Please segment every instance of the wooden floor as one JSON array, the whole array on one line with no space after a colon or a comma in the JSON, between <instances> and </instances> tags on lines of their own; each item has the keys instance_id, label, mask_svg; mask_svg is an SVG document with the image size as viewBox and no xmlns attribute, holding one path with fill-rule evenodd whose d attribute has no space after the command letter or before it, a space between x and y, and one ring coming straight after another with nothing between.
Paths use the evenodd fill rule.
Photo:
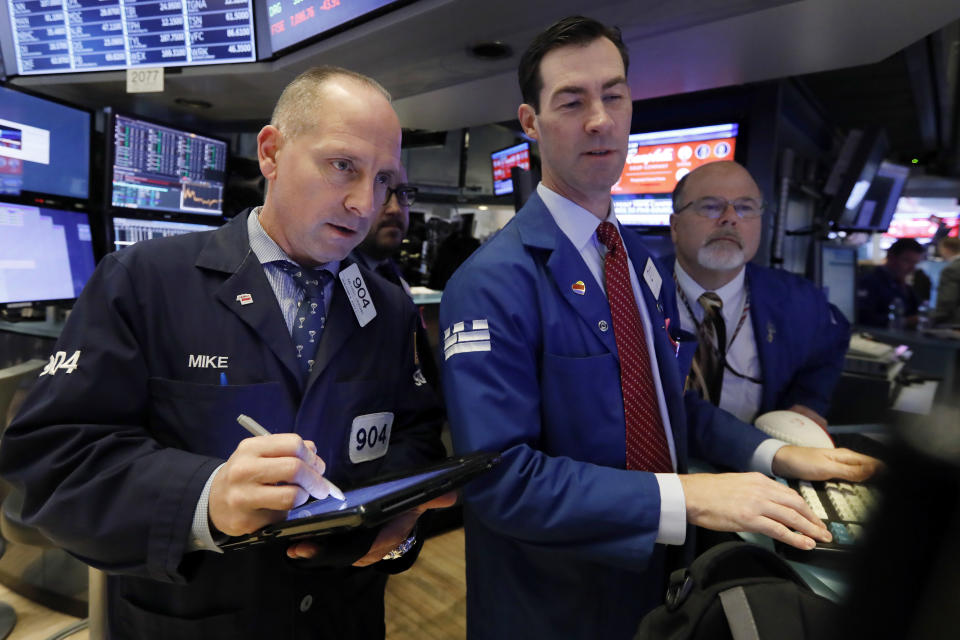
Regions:
<instances>
[{"instance_id":1,"label":"wooden floor","mask_svg":"<svg viewBox=\"0 0 960 640\"><path fill-rule=\"evenodd\" d=\"M407 572L391 577L388 582L386 598L386 636L388 640L462 640L465 636L465 582L463 529L458 529L430 539L426 542L417 563ZM52 611L16 595L0 584L0 601L14 606L19 621L7 640L44 640L78 619ZM87 632L83 631L70 636L70 640L88 640Z\"/></svg>"}]
</instances>

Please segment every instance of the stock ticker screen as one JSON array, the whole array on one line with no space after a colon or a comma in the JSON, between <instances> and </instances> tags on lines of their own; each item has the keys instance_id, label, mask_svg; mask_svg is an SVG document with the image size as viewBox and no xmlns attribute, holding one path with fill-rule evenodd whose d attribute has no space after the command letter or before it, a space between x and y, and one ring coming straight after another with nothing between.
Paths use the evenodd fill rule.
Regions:
<instances>
[{"instance_id":1,"label":"stock ticker screen","mask_svg":"<svg viewBox=\"0 0 960 640\"><path fill-rule=\"evenodd\" d=\"M145 67L185 66L255 61L252 0L2 0L11 27L0 26L0 38L5 38L16 59L17 73L25 75Z\"/></svg>"},{"instance_id":2,"label":"stock ticker screen","mask_svg":"<svg viewBox=\"0 0 960 640\"><path fill-rule=\"evenodd\" d=\"M114 118L112 182L111 204L116 207L166 212L200 214L218 216L222 213L227 147L224 141L117 114Z\"/></svg>"},{"instance_id":3,"label":"stock ticker screen","mask_svg":"<svg viewBox=\"0 0 960 640\"><path fill-rule=\"evenodd\" d=\"M267 12L270 28L270 40L272 51L275 53L362 17L389 5L398 4L398 0L267 0Z\"/></svg>"}]
</instances>

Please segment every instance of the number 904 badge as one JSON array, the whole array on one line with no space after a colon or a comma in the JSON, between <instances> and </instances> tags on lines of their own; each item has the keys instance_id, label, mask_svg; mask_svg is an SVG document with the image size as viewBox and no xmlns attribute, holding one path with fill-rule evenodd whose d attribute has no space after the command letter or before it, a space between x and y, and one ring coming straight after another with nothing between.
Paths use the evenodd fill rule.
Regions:
<instances>
[{"instance_id":1,"label":"number 904 badge","mask_svg":"<svg viewBox=\"0 0 960 640\"><path fill-rule=\"evenodd\" d=\"M350 438L348 446L350 460L354 463L364 462L382 457L387 453L394 416L393 412L381 412L379 413L367 414L355 417L352 423Z\"/></svg>"}]
</instances>

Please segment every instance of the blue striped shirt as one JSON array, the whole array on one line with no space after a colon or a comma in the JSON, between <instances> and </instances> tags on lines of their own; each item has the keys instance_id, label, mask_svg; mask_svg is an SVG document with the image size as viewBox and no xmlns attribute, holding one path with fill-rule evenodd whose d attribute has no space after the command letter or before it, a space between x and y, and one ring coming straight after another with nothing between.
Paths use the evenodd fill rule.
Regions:
<instances>
[{"instance_id":1,"label":"blue striped shirt","mask_svg":"<svg viewBox=\"0 0 960 640\"><path fill-rule=\"evenodd\" d=\"M256 255L275 294L286 322L288 332L292 334L293 325L298 307L304 296L304 291L296 283L293 278L277 265L275 261L286 261L296 264L267 233L259 222L260 206L248 216L247 227L251 251ZM324 288L325 313L329 312L331 298L337 277L333 277ZM319 266L335 276L339 273L340 261L332 261Z\"/></svg>"}]
</instances>

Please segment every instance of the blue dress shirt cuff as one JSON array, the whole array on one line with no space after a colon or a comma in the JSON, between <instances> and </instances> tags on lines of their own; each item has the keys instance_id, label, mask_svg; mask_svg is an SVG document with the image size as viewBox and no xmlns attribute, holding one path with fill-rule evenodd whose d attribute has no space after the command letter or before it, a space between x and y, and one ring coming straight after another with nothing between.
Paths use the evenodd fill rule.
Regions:
<instances>
[{"instance_id":1,"label":"blue dress shirt cuff","mask_svg":"<svg viewBox=\"0 0 960 640\"><path fill-rule=\"evenodd\" d=\"M751 458L748 470L761 472L769 476L773 476L772 467L774 457L781 447L788 445L788 443L772 438L763 441L757 448Z\"/></svg>"},{"instance_id":2,"label":"blue dress shirt cuff","mask_svg":"<svg viewBox=\"0 0 960 640\"><path fill-rule=\"evenodd\" d=\"M205 485L199 498L194 514L190 538L187 547L188 552L202 550L223 553L222 549L216 544L210 531L209 518L209 495L213 480L223 466L223 463L212 472Z\"/></svg>"},{"instance_id":3,"label":"blue dress shirt cuff","mask_svg":"<svg viewBox=\"0 0 960 640\"><path fill-rule=\"evenodd\" d=\"M679 476L674 473L658 473L654 474L659 484L661 505L658 532L656 542L661 544L680 545L684 544L687 524L685 502L685 498Z\"/></svg>"}]
</instances>

